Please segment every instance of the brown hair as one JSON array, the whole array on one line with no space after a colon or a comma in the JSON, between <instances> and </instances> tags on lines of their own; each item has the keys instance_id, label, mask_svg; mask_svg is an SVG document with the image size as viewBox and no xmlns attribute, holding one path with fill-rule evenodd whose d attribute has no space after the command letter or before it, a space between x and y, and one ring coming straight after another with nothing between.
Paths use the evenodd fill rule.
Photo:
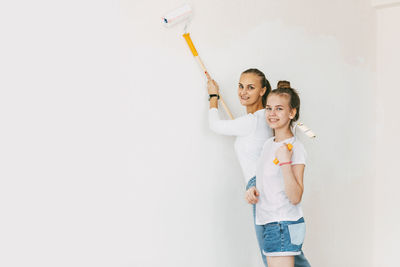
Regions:
<instances>
[{"instance_id":1,"label":"brown hair","mask_svg":"<svg viewBox=\"0 0 400 267\"><path fill-rule=\"evenodd\" d=\"M281 80L283 81L279 81L277 85L277 89L272 90L270 94L283 95L287 95L290 97L289 101L289 105L291 109L296 109L296 114L292 120L291 118L291 123L296 121L299 119L300 113L300 99L298 94L297 91L290 86L290 82L285 80Z\"/></svg>"},{"instance_id":2,"label":"brown hair","mask_svg":"<svg viewBox=\"0 0 400 267\"><path fill-rule=\"evenodd\" d=\"M257 75L261 80L261 84L262 88L266 87L266 91L262 97L262 103L263 107L265 107L268 94L271 92L271 86L269 82L266 78L264 73L259 70L255 68L252 68L248 69L241 73L244 74L251 73Z\"/></svg>"}]
</instances>

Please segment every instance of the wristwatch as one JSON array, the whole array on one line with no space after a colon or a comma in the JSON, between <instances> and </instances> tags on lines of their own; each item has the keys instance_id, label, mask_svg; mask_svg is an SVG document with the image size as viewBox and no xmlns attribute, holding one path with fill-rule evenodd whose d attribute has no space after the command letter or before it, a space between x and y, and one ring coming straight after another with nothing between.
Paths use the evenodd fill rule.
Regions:
<instances>
[{"instance_id":1,"label":"wristwatch","mask_svg":"<svg viewBox=\"0 0 400 267\"><path fill-rule=\"evenodd\" d=\"M218 101L220 97L218 94L210 94L209 97L209 102L212 97L217 97Z\"/></svg>"}]
</instances>

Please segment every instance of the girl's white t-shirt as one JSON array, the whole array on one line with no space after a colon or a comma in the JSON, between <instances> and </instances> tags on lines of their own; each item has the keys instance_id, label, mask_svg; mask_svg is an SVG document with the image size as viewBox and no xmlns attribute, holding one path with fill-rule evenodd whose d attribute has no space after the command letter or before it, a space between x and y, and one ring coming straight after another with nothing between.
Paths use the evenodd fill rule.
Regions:
<instances>
[{"instance_id":1,"label":"girl's white t-shirt","mask_svg":"<svg viewBox=\"0 0 400 267\"><path fill-rule=\"evenodd\" d=\"M261 154L263 144L273 135L273 131L268 125L265 118L265 109L258 110L253 114L250 113L232 120L221 120L219 116L218 109L212 107L209 111L209 123L210 129L219 134L236 136L234 147L237 156L243 172L246 184L247 184L250 179L256 175L256 168L257 162Z\"/></svg>"},{"instance_id":2,"label":"girl's white t-shirt","mask_svg":"<svg viewBox=\"0 0 400 267\"><path fill-rule=\"evenodd\" d=\"M273 137L266 141L263 147L262 153L257 164L256 178L256 186L260 194L258 203L256 205L256 225L263 225L271 222L284 221L296 221L302 217L303 215L301 204L293 205L289 200L286 194L284 186L284 180L280 166L273 163L275 156L276 150L285 143L290 143L293 145L292 152L292 165L301 164L305 164L307 156L303 144L294 137L284 140L281 142L275 142Z\"/></svg>"}]
</instances>

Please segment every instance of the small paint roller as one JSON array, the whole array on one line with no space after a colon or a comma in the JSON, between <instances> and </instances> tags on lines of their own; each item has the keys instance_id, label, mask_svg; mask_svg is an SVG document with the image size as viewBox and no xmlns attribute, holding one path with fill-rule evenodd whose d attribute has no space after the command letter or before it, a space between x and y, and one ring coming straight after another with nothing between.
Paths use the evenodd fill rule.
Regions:
<instances>
[{"instance_id":1,"label":"small paint roller","mask_svg":"<svg viewBox=\"0 0 400 267\"><path fill-rule=\"evenodd\" d=\"M294 129L295 129L299 128L304 134L311 138L315 138L316 136L312 131L312 130L302 123L301 122L297 122L294 127ZM289 143L287 146L288 150L291 151L293 147L293 145ZM279 161L276 157L273 161L273 162L276 166L279 162Z\"/></svg>"},{"instance_id":2,"label":"small paint roller","mask_svg":"<svg viewBox=\"0 0 400 267\"><path fill-rule=\"evenodd\" d=\"M295 129L298 128L306 135L311 138L315 138L316 136L311 129L302 123L300 122L298 122L297 124L296 122Z\"/></svg>"},{"instance_id":3,"label":"small paint roller","mask_svg":"<svg viewBox=\"0 0 400 267\"><path fill-rule=\"evenodd\" d=\"M162 18L163 23L168 28L178 23L189 20L192 14L192 10L189 4L186 4L181 7L169 13ZM186 23L185 28L183 36L186 42L194 57L205 74L208 74L207 70L198 53L191 39L190 34L186 32L187 22ZM220 96L219 100L225 111L230 118L233 119L233 116L229 109L223 100L221 96Z\"/></svg>"}]
</instances>

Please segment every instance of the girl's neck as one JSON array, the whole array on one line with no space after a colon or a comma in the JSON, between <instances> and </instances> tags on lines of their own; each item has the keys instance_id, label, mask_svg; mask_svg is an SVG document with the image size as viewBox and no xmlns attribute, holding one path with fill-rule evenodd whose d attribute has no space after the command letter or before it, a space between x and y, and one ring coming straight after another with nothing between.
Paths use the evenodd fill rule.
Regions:
<instances>
[{"instance_id":1,"label":"girl's neck","mask_svg":"<svg viewBox=\"0 0 400 267\"><path fill-rule=\"evenodd\" d=\"M261 101L258 102L252 105L248 106L246 106L246 108L247 114L251 113L253 114L259 110L264 109L263 105Z\"/></svg>"},{"instance_id":2,"label":"girl's neck","mask_svg":"<svg viewBox=\"0 0 400 267\"><path fill-rule=\"evenodd\" d=\"M274 141L276 142L280 142L285 140L294 136L291 130L290 131L290 127L286 127L282 128L273 130L275 131L275 136Z\"/></svg>"}]
</instances>

